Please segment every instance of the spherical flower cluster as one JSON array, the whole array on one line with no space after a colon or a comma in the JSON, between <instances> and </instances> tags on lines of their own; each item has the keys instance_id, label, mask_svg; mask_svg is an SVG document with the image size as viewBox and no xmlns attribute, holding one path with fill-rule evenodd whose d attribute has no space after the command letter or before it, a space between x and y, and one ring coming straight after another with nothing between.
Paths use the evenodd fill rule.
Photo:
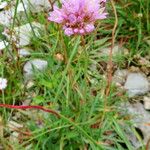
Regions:
<instances>
[{"instance_id":1,"label":"spherical flower cluster","mask_svg":"<svg viewBox=\"0 0 150 150\"><path fill-rule=\"evenodd\" d=\"M7 80L4 78L0 78L0 90L4 90L7 86Z\"/></svg>"},{"instance_id":2,"label":"spherical flower cluster","mask_svg":"<svg viewBox=\"0 0 150 150\"><path fill-rule=\"evenodd\" d=\"M51 21L58 23L63 25L63 29L66 35L70 36L74 34L81 34L81 35L92 32L95 28L94 24L96 20L103 19L105 19L107 14L107 13L103 12L105 11L105 7L102 7L105 5L101 5L106 3L106 0L62 0L62 6L63 7L59 8L56 6L54 6L54 8L53 12L51 12L49 17L48 20Z\"/></svg>"}]
</instances>

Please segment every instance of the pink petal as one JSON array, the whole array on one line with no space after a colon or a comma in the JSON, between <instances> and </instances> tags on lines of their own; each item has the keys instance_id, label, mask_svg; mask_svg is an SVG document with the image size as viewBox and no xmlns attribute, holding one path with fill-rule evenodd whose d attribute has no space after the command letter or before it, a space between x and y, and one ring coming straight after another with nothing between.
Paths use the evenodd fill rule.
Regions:
<instances>
[{"instance_id":1,"label":"pink petal","mask_svg":"<svg viewBox=\"0 0 150 150\"><path fill-rule=\"evenodd\" d=\"M93 31L95 28L93 24L87 24L84 28L87 33L88 31L88 33Z\"/></svg>"},{"instance_id":2,"label":"pink petal","mask_svg":"<svg viewBox=\"0 0 150 150\"><path fill-rule=\"evenodd\" d=\"M65 34L69 36L73 35L74 33L72 28L66 28L65 30Z\"/></svg>"}]
</instances>

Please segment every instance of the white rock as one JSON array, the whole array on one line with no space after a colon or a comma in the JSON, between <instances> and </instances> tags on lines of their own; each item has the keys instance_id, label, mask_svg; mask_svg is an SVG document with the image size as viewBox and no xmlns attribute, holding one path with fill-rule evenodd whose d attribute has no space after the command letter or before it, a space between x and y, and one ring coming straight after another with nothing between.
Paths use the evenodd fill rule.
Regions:
<instances>
[{"instance_id":1,"label":"white rock","mask_svg":"<svg viewBox=\"0 0 150 150\"><path fill-rule=\"evenodd\" d=\"M48 0L23 0L24 5L21 3L18 4L17 9L17 15L22 14L19 16L26 16L25 13L25 9L27 13L28 12L30 12L28 11L35 12L40 12L44 10L49 10L51 8L50 4ZM16 10L15 6L12 6L10 9L6 10L0 12L0 24L7 26L9 26L13 23L13 19L15 14L15 8ZM0 5L0 9L2 9L2 8L6 7L6 2L4 2ZM21 13L23 12L24 14Z\"/></svg>"},{"instance_id":2,"label":"white rock","mask_svg":"<svg viewBox=\"0 0 150 150\"><path fill-rule=\"evenodd\" d=\"M15 8L16 10L15 6L12 6L10 9L6 10L0 12L0 24L4 25L5 26L9 26L13 23L13 19L15 14ZM17 15L19 15L19 13L24 12L24 8L25 7L26 10L27 8L27 7L25 4L24 6L23 8L23 4L21 3L19 3L17 9Z\"/></svg>"},{"instance_id":3,"label":"white rock","mask_svg":"<svg viewBox=\"0 0 150 150\"><path fill-rule=\"evenodd\" d=\"M120 47L120 46L116 44L113 49L112 52L113 56L120 55L124 53L125 50L126 52L126 48L122 47ZM108 56L110 52L111 48L110 47L106 47L106 48L101 49L101 55L106 56Z\"/></svg>"},{"instance_id":4,"label":"white rock","mask_svg":"<svg viewBox=\"0 0 150 150\"><path fill-rule=\"evenodd\" d=\"M150 97L144 96L144 100L143 98L144 103L144 107L146 110L150 110Z\"/></svg>"},{"instance_id":5,"label":"white rock","mask_svg":"<svg viewBox=\"0 0 150 150\"><path fill-rule=\"evenodd\" d=\"M17 9L17 13L24 12L26 8L27 11L27 5L25 3L24 5L21 3L19 3Z\"/></svg>"},{"instance_id":6,"label":"white rock","mask_svg":"<svg viewBox=\"0 0 150 150\"><path fill-rule=\"evenodd\" d=\"M32 22L30 25L29 23L21 26L17 27L14 28L14 35L13 33L12 37L6 33L4 33L9 39L13 39L13 42L14 40L17 44L17 48L18 47L26 46L30 44L30 40L32 36L33 38L33 34L32 27L36 36L39 36L39 29L44 29L44 26L39 23L35 22Z\"/></svg>"},{"instance_id":7,"label":"white rock","mask_svg":"<svg viewBox=\"0 0 150 150\"><path fill-rule=\"evenodd\" d=\"M0 51L7 47L9 43L5 41L0 41Z\"/></svg>"},{"instance_id":8,"label":"white rock","mask_svg":"<svg viewBox=\"0 0 150 150\"><path fill-rule=\"evenodd\" d=\"M132 117L132 122L133 122L135 127L139 128L142 132L144 137L144 144L148 144L147 143L150 137L150 125L149 127L150 119L150 113L144 109L144 108L142 104L138 102L138 103L133 104L127 103L123 105L122 109L125 109L129 115L130 114Z\"/></svg>"},{"instance_id":9,"label":"white rock","mask_svg":"<svg viewBox=\"0 0 150 150\"><path fill-rule=\"evenodd\" d=\"M13 20L12 15L13 17L13 13L12 9L8 10L2 11L0 13L0 24L1 24L5 26L9 26L12 22Z\"/></svg>"},{"instance_id":10,"label":"white rock","mask_svg":"<svg viewBox=\"0 0 150 150\"><path fill-rule=\"evenodd\" d=\"M48 0L29 0L31 1L27 0L23 0L24 4L28 6L28 9L32 12L40 12L44 10L47 10L51 8L50 4Z\"/></svg>"},{"instance_id":11,"label":"white rock","mask_svg":"<svg viewBox=\"0 0 150 150\"><path fill-rule=\"evenodd\" d=\"M34 69L36 69L40 71L42 71L47 68L48 64L48 62L44 60L38 59L33 59L35 60L31 60L29 61L25 64L23 69L25 78L28 80L28 79L32 78L34 71Z\"/></svg>"},{"instance_id":12,"label":"white rock","mask_svg":"<svg viewBox=\"0 0 150 150\"><path fill-rule=\"evenodd\" d=\"M30 52L29 49L25 48L21 48L23 49L19 49L18 52L19 56L22 57L30 56Z\"/></svg>"},{"instance_id":13,"label":"white rock","mask_svg":"<svg viewBox=\"0 0 150 150\"><path fill-rule=\"evenodd\" d=\"M0 9L4 9L8 4L5 0L4 2L0 2Z\"/></svg>"},{"instance_id":14,"label":"white rock","mask_svg":"<svg viewBox=\"0 0 150 150\"><path fill-rule=\"evenodd\" d=\"M118 84L123 85L125 83L127 75L128 75L128 70L126 69L122 69L124 70L117 69L119 70L115 71L113 78L113 82L117 84L118 86Z\"/></svg>"},{"instance_id":15,"label":"white rock","mask_svg":"<svg viewBox=\"0 0 150 150\"><path fill-rule=\"evenodd\" d=\"M127 137L128 140L132 143L133 147L132 149L137 150L138 150L138 148L142 146L142 143L140 142L135 134L132 129L127 126L128 127L124 126L123 127L123 128Z\"/></svg>"},{"instance_id":16,"label":"white rock","mask_svg":"<svg viewBox=\"0 0 150 150\"><path fill-rule=\"evenodd\" d=\"M148 92L149 90L149 84L148 80L143 74L139 73L130 73L128 76L125 84L124 87L126 89L129 96L130 97L131 97L144 94Z\"/></svg>"}]
</instances>

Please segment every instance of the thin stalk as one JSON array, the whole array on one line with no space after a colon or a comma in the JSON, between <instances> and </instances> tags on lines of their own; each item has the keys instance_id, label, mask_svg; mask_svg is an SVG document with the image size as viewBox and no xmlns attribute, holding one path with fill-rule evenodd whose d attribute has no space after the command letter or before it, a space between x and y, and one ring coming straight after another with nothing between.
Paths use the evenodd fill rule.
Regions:
<instances>
[{"instance_id":1,"label":"thin stalk","mask_svg":"<svg viewBox=\"0 0 150 150\"><path fill-rule=\"evenodd\" d=\"M112 32L112 39L110 51L109 55L109 59L107 67L108 71L107 78L107 85L106 92L106 96L109 96L110 92L110 91L112 80L113 65L113 60L112 59L113 55L111 54L113 54L113 50L115 42L115 34L118 24L118 18L117 13L114 2L113 0L109 0L111 1L111 3L115 17L115 22Z\"/></svg>"},{"instance_id":2,"label":"thin stalk","mask_svg":"<svg viewBox=\"0 0 150 150\"><path fill-rule=\"evenodd\" d=\"M53 2L50 0L48 0L51 6L52 11L53 9Z\"/></svg>"},{"instance_id":3,"label":"thin stalk","mask_svg":"<svg viewBox=\"0 0 150 150\"><path fill-rule=\"evenodd\" d=\"M103 121L105 117L105 112L107 109L107 100L110 94L111 87L112 81L113 65L113 57L112 59L113 55L113 50L115 42L115 34L118 24L118 19L117 12L115 6L115 4L113 0L110 0L112 7L115 17L115 22L112 32L112 37L111 46L109 54L109 60L107 66L107 84L105 92L104 107L103 115L102 116L101 120Z\"/></svg>"}]
</instances>

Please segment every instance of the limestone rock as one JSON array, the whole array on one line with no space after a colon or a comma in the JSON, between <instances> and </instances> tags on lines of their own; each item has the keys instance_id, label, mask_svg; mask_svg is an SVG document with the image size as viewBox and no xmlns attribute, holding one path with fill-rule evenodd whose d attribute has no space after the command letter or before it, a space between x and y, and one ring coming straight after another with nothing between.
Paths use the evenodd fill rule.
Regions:
<instances>
[{"instance_id":1,"label":"limestone rock","mask_svg":"<svg viewBox=\"0 0 150 150\"><path fill-rule=\"evenodd\" d=\"M144 144L146 145L150 137L150 128L149 124L150 120L150 112L149 112L145 110L143 105L142 104L138 102L138 103L131 104L129 103L124 104L123 109L125 109L127 113L131 115L133 124L134 126L135 127L141 130L142 133L144 138L143 141Z\"/></svg>"},{"instance_id":2,"label":"limestone rock","mask_svg":"<svg viewBox=\"0 0 150 150\"><path fill-rule=\"evenodd\" d=\"M25 63L27 64L25 64L23 69L25 78L28 80L28 79L32 78L32 77L34 73L34 68L36 71L36 69L40 71L42 71L47 68L48 64L48 62L44 60L40 59L33 59L35 60L31 60L27 62Z\"/></svg>"},{"instance_id":3,"label":"limestone rock","mask_svg":"<svg viewBox=\"0 0 150 150\"><path fill-rule=\"evenodd\" d=\"M126 69L121 69L123 70L117 69L119 70L115 71L113 78L113 82L117 85L123 85L125 83L127 75L128 75L128 70Z\"/></svg>"},{"instance_id":4,"label":"limestone rock","mask_svg":"<svg viewBox=\"0 0 150 150\"><path fill-rule=\"evenodd\" d=\"M129 96L130 97L141 95L142 95L148 92L150 88L149 87L149 83L147 78L141 73L129 73L125 84L124 87L126 89Z\"/></svg>"},{"instance_id":5,"label":"limestone rock","mask_svg":"<svg viewBox=\"0 0 150 150\"><path fill-rule=\"evenodd\" d=\"M23 49L19 49L18 53L20 57L23 57L30 56L30 52L29 49L25 48L21 48Z\"/></svg>"},{"instance_id":6,"label":"limestone rock","mask_svg":"<svg viewBox=\"0 0 150 150\"><path fill-rule=\"evenodd\" d=\"M45 11L43 10L48 10L52 7L51 6L48 0L29 0L31 1L27 0L23 0L24 4L28 6L28 8L30 11L35 13L36 12Z\"/></svg>"},{"instance_id":7,"label":"limestone rock","mask_svg":"<svg viewBox=\"0 0 150 150\"><path fill-rule=\"evenodd\" d=\"M1 51L8 46L9 43L5 41L0 41L0 51Z\"/></svg>"},{"instance_id":8,"label":"limestone rock","mask_svg":"<svg viewBox=\"0 0 150 150\"><path fill-rule=\"evenodd\" d=\"M144 103L144 107L146 110L150 110L150 97L144 96L144 100L143 98Z\"/></svg>"},{"instance_id":9,"label":"limestone rock","mask_svg":"<svg viewBox=\"0 0 150 150\"><path fill-rule=\"evenodd\" d=\"M26 46L30 44L30 41L34 34L37 35L35 36L39 36L39 31L40 29L44 29L44 26L39 23L35 22L30 23L32 24L28 23L27 24L17 27L14 28L14 34L12 36L7 33L3 33L7 36L8 39L12 39L16 44L17 47L21 47ZM33 32L34 30L34 33Z\"/></svg>"}]
</instances>

